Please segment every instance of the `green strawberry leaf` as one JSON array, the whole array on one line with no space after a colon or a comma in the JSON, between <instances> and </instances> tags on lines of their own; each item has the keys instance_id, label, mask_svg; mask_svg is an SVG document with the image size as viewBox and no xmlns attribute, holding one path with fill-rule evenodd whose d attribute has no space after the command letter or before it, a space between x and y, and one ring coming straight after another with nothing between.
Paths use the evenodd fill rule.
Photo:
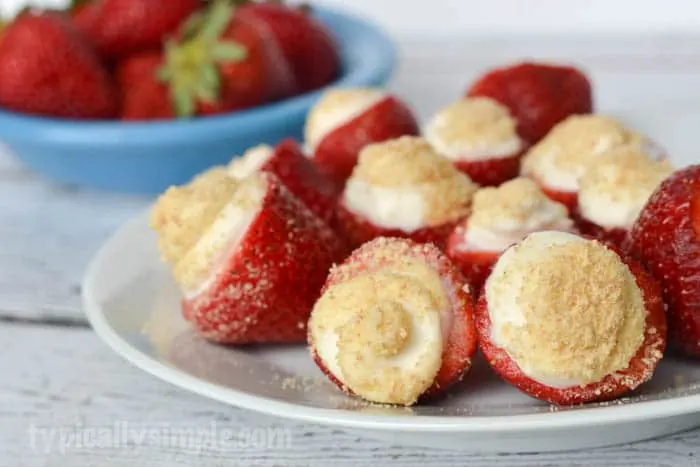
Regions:
<instances>
[{"instance_id":1,"label":"green strawberry leaf","mask_svg":"<svg viewBox=\"0 0 700 467\"><path fill-rule=\"evenodd\" d=\"M195 105L193 96L185 89L177 88L173 88L172 93L173 102L177 115L184 118L190 117L195 114Z\"/></svg>"},{"instance_id":2,"label":"green strawberry leaf","mask_svg":"<svg viewBox=\"0 0 700 467\"><path fill-rule=\"evenodd\" d=\"M248 54L246 48L235 42L231 41L224 42L220 42L216 44L211 52L213 57L216 62L230 63L231 62L240 62L245 60Z\"/></svg>"},{"instance_id":3,"label":"green strawberry leaf","mask_svg":"<svg viewBox=\"0 0 700 467\"><path fill-rule=\"evenodd\" d=\"M212 5L208 13L206 21L200 34L201 38L209 41L218 39L226 30L234 13L234 7L224 0L217 0Z\"/></svg>"}]
</instances>

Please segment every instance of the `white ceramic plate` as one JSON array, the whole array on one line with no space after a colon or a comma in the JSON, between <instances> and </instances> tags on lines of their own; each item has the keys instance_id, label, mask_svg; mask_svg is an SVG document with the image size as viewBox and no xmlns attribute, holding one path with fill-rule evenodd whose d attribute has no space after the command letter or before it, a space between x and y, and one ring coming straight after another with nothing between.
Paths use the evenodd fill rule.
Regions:
<instances>
[{"instance_id":1,"label":"white ceramic plate","mask_svg":"<svg viewBox=\"0 0 700 467\"><path fill-rule=\"evenodd\" d=\"M181 318L178 291L167 270L160 262L154 238L144 215L124 226L105 244L88 269L83 288L84 308L96 332L117 352L140 368L168 382L204 396L232 405L281 417L335 426L399 443L489 452L539 452L586 448L641 440L700 426L700 365L668 358L662 364L653 380L633 396L615 402L563 409L557 409L529 398L501 381L480 361L451 396L433 405L405 409L371 406L343 395L320 374L303 347L245 348L226 348L209 344L193 334ZM690 136L698 115L674 118L664 115L656 121L637 122L654 136L666 143L674 154L684 154L675 161L680 165L692 159L678 137L678 126L688 128Z\"/></svg>"}]
</instances>

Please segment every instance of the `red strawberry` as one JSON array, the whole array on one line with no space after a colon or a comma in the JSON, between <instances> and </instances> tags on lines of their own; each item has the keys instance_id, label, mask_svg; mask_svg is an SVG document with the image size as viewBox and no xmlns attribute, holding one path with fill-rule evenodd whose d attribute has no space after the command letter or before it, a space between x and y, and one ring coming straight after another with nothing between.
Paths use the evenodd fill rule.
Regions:
<instances>
[{"instance_id":1,"label":"red strawberry","mask_svg":"<svg viewBox=\"0 0 700 467\"><path fill-rule=\"evenodd\" d=\"M285 61L281 58L276 44L256 27L234 15L234 8L223 1L214 1L204 15L196 16L187 24L180 39L166 43L166 64L158 78L169 85L172 100L179 117L216 114L258 106L273 99L289 95L293 90L293 82Z\"/></svg>"},{"instance_id":2,"label":"red strawberry","mask_svg":"<svg viewBox=\"0 0 700 467\"><path fill-rule=\"evenodd\" d=\"M649 273L637 262L609 247L618 254L619 258L625 263L634 277L637 285L641 292L646 310L645 330L642 343L631 359L627 368L606 376L600 381L582 386L578 385L563 388L553 387L534 380L526 376L508 351L496 345L492 339L492 323L485 291L483 289L477 304L476 313L476 325L479 338L479 348L491 366L503 379L530 396L557 405L574 405L588 402L612 400L633 390L650 379L663 356L666 344L666 324L660 286Z\"/></svg>"},{"instance_id":3,"label":"red strawberry","mask_svg":"<svg viewBox=\"0 0 700 467\"><path fill-rule=\"evenodd\" d=\"M526 175L535 181L546 196L552 200L560 203L567 207L570 213L574 213L577 208L578 200L578 196L577 192L571 192L558 190L549 188L542 183L542 182L532 175Z\"/></svg>"},{"instance_id":4,"label":"red strawberry","mask_svg":"<svg viewBox=\"0 0 700 467\"><path fill-rule=\"evenodd\" d=\"M39 13L28 12L20 15L5 31L0 46L0 105L11 110L38 115L82 119L104 119L116 116L118 105L117 93L114 84L94 53L85 43L84 39L63 15L51 12Z\"/></svg>"},{"instance_id":5,"label":"red strawberry","mask_svg":"<svg viewBox=\"0 0 700 467\"><path fill-rule=\"evenodd\" d=\"M266 173L257 177L265 183L267 191L261 202L258 214L231 250L228 257L223 258L213 282L195 296L183 299L183 313L203 337L224 344L289 343L303 342L306 337L306 322L331 265L345 257L345 248L329 227L294 197L274 175Z\"/></svg>"},{"instance_id":6,"label":"red strawberry","mask_svg":"<svg viewBox=\"0 0 700 467\"><path fill-rule=\"evenodd\" d=\"M446 252L448 256L459 268L471 286L473 290L477 291L481 289L493 266L496 262L501 253L496 251L485 251L471 250L465 247L464 243L465 233L467 226L466 222L457 226L447 240Z\"/></svg>"},{"instance_id":7,"label":"red strawberry","mask_svg":"<svg viewBox=\"0 0 700 467\"><path fill-rule=\"evenodd\" d=\"M230 171L236 178L244 178L258 171L274 173L291 193L306 204L314 213L330 224L334 218L336 204L339 193L335 184L322 175L310 160L305 157L301 149L294 140L289 139L282 142L276 147L261 146L250 150L242 158L233 160L230 166Z\"/></svg>"},{"instance_id":8,"label":"red strawberry","mask_svg":"<svg viewBox=\"0 0 700 467\"><path fill-rule=\"evenodd\" d=\"M630 234L630 247L633 254L638 256L660 282L663 288L669 322L671 344L687 355L696 358L700 357L700 303L697 298L700 294L700 185L700 165L694 165L675 173L665 180L651 197L641 213Z\"/></svg>"},{"instance_id":9,"label":"red strawberry","mask_svg":"<svg viewBox=\"0 0 700 467\"><path fill-rule=\"evenodd\" d=\"M545 136L554 125L572 114L581 114L590 113L593 107L591 86L585 75L580 71L571 67L549 65L525 62L514 66L493 70L478 79L467 92L468 97L484 96L494 99L509 107L513 114L519 121L518 131L523 138L531 143L535 143Z\"/></svg>"},{"instance_id":10,"label":"red strawberry","mask_svg":"<svg viewBox=\"0 0 700 467\"><path fill-rule=\"evenodd\" d=\"M376 225L361 215L355 213L346 207L342 201L337 205L336 218L336 222L339 230L347 240L351 246L357 247L378 237L386 237L407 238L417 243L430 243L434 244L442 250L446 247L446 240L459 222L459 220L442 224L435 226L424 227L409 233L398 229L389 229Z\"/></svg>"},{"instance_id":11,"label":"red strawberry","mask_svg":"<svg viewBox=\"0 0 700 467\"><path fill-rule=\"evenodd\" d=\"M330 32L305 9L295 8L279 3L250 3L243 6L236 12L238 18L264 28L275 38L277 45L292 68L299 92L305 92L325 86L335 79L340 69L340 62L337 46Z\"/></svg>"},{"instance_id":12,"label":"red strawberry","mask_svg":"<svg viewBox=\"0 0 700 467\"><path fill-rule=\"evenodd\" d=\"M121 57L151 49L160 49L168 36L176 31L181 24L201 6L200 0L94 0L79 6L74 14L74 23L90 40L103 58L110 61Z\"/></svg>"},{"instance_id":13,"label":"red strawberry","mask_svg":"<svg viewBox=\"0 0 700 467\"><path fill-rule=\"evenodd\" d=\"M605 228L595 223L588 220L581 215L580 211L577 207L572 213L572 218L574 219L579 230L583 234L595 238L603 242L619 248L625 247L629 231L627 229L617 228Z\"/></svg>"},{"instance_id":14,"label":"red strawberry","mask_svg":"<svg viewBox=\"0 0 700 467\"><path fill-rule=\"evenodd\" d=\"M455 166L462 172L466 174L476 183L482 186L497 186L518 176L520 171L520 162L523 153L521 152L513 156L509 157L489 159L478 161L456 161Z\"/></svg>"},{"instance_id":15,"label":"red strawberry","mask_svg":"<svg viewBox=\"0 0 700 467\"><path fill-rule=\"evenodd\" d=\"M122 120L142 120L171 119L175 117L168 88L165 84L156 79L157 72L163 64L163 55L158 52L144 52L130 57L121 61L116 70L117 80L122 96Z\"/></svg>"},{"instance_id":16,"label":"red strawberry","mask_svg":"<svg viewBox=\"0 0 700 467\"><path fill-rule=\"evenodd\" d=\"M397 138L406 135L419 135L419 127L413 114L409 108L395 97L380 94L379 91L357 89L353 90L336 90L328 92L310 113L306 128L306 143L313 159L320 169L340 185L349 177L356 163L361 149L370 144ZM328 120L331 115L336 125L328 129Z\"/></svg>"},{"instance_id":17,"label":"red strawberry","mask_svg":"<svg viewBox=\"0 0 700 467\"><path fill-rule=\"evenodd\" d=\"M364 397L374 402L391 403L407 405L439 395L460 379L469 368L476 349L476 336L473 319L473 299L463 277L450 261L433 245L420 245L404 239L379 238L358 248L342 265L333 268L323 288L322 297L314 308L309 323L309 342L312 356L319 367L341 390ZM345 378L333 373L324 358L324 351L320 351L319 344L340 313L372 313L372 309L363 308L363 297L367 297L378 314L367 318L386 318L388 326L382 328L387 334L375 336L383 343L397 344L391 325L398 324L390 318L401 318L392 315L396 310L392 304L410 301L425 290L422 286L430 287L429 283L432 279L417 274L410 264L417 264L438 278L435 282L449 300L449 317L441 315L440 319L448 319L450 323L447 335L443 334L441 361L437 374L429 380L422 380L423 389L412 387L416 381L378 381L389 385L384 389L391 389L393 382L395 391L379 391L386 393L373 400L361 386L354 385L349 374ZM338 286L368 279L368 286L376 284L377 290L358 290L349 303L339 303L340 309L328 308L323 303L338 292ZM390 361L397 354L380 352L363 361L362 369L368 369L370 378L374 370L371 366L375 357L380 361L378 371L387 368L385 357ZM413 286L404 289L400 284L396 290L406 295L394 296L391 287L383 288L383 280L388 277L413 281ZM354 321L351 315L345 323L362 325L360 320ZM403 333L417 332L409 326L408 330L402 327ZM356 335L362 340L368 337L366 332ZM399 372L401 380L406 376L403 369ZM342 339L337 339L336 348L343 344ZM412 394L405 391L409 385L413 390ZM400 343L395 350L400 353Z\"/></svg>"}]
</instances>

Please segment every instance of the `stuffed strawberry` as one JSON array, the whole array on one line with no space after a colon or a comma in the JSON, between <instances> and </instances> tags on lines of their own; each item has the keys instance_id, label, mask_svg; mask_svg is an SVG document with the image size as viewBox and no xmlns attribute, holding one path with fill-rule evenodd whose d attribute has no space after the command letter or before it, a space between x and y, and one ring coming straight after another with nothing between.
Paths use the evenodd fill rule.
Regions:
<instances>
[{"instance_id":1,"label":"stuffed strawberry","mask_svg":"<svg viewBox=\"0 0 700 467\"><path fill-rule=\"evenodd\" d=\"M486 282L477 306L477 326L481 351L493 369L506 381L535 398L558 405L569 405L614 399L631 391L651 379L663 355L666 344L666 324L660 286L641 265L598 241L585 239L574 234L550 231L532 234L502 254Z\"/></svg>"},{"instance_id":2,"label":"stuffed strawberry","mask_svg":"<svg viewBox=\"0 0 700 467\"><path fill-rule=\"evenodd\" d=\"M13 111L37 115L78 119L105 119L115 117L118 111L118 97L116 87L95 54L65 16L52 12L24 12L7 27L0 42L0 106Z\"/></svg>"},{"instance_id":3,"label":"stuffed strawberry","mask_svg":"<svg viewBox=\"0 0 700 467\"><path fill-rule=\"evenodd\" d=\"M459 272L434 245L420 245L404 239L379 238L359 248L341 265L333 268L324 286L322 296L314 306L308 326L310 351L318 366L341 390L375 403L409 405L441 393L460 379L469 368L476 349L476 337L473 320L472 297Z\"/></svg>"},{"instance_id":4,"label":"stuffed strawberry","mask_svg":"<svg viewBox=\"0 0 700 467\"><path fill-rule=\"evenodd\" d=\"M419 135L418 124L410 109L396 98L374 89L339 89L326 92L309 114L305 129L305 141L307 150L319 168L341 186L350 175L357 161L360 151L367 145L397 138L406 135Z\"/></svg>"},{"instance_id":5,"label":"stuffed strawberry","mask_svg":"<svg viewBox=\"0 0 700 467\"><path fill-rule=\"evenodd\" d=\"M308 9L288 6L280 2L272 2L254 3L243 4L235 13L238 18L263 29L275 38L275 42L292 69L298 91L305 92L327 85L337 77L340 69L340 60L336 43L330 32L309 13Z\"/></svg>"},{"instance_id":6,"label":"stuffed strawberry","mask_svg":"<svg viewBox=\"0 0 700 467\"><path fill-rule=\"evenodd\" d=\"M482 188L474 194L471 215L457 226L448 239L447 254L461 270L472 286L474 290L479 290L502 252L532 233L546 230L575 231L573 221L569 218L566 206L547 198L533 181L525 178L516 178L497 187Z\"/></svg>"},{"instance_id":7,"label":"stuffed strawberry","mask_svg":"<svg viewBox=\"0 0 700 467\"><path fill-rule=\"evenodd\" d=\"M476 183L483 186L496 186L519 175L520 169L520 160L527 146L516 132L517 121L511 116L508 108L491 98L467 98L454 103L436 113L425 128L425 137L440 154L453 162L457 168L468 175Z\"/></svg>"},{"instance_id":8,"label":"stuffed strawberry","mask_svg":"<svg viewBox=\"0 0 700 467\"><path fill-rule=\"evenodd\" d=\"M253 148L246 152L242 157L234 159L229 165L229 173L236 178L242 179L259 172L270 172L276 175L292 194L305 203L314 213L330 224L334 217L336 202L339 195L337 188L332 182L322 175L310 160L306 158L298 144L293 140L287 140L282 142L274 148L264 145Z\"/></svg>"},{"instance_id":9,"label":"stuffed strawberry","mask_svg":"<svg viewBox=\"0 0 700 467\"><path fill-rule=\"evenodd\" d=\"M691 357L700 358L700 276L700 166L696 165L678 171L665 180L652 195L640 214L630 234L631 248L632 253L641 259L662 285L669 321L671 343L676 348Z\"/></svg>"},{"instance_id":10,"label":"stuffed strawberry","mask_svg":"<svg viewBox=\"0 0 700 467\"><path fill-rule=\"evenodd\" d=\"M649 159L637 148L626 147L619 149L599 158L584 174L579 181L578 206L573 215L581 232L622 248L627 240L628 234L648 199L665 178L674 171L668 160L654 161Z\"/></svg>"},{"instance_id":11,"label":"stuffed strawberry","mask_svg":"<svg viewBox=\"0 0 700 467\"><path fill-rule=\"evenodd\" d=\"M160 49L167 38L178 30L180 25L202 6L200 0L93 0L74 5L73 20L79 30L86 35L104 60L111 61L135 53Z\"/></svg>"},{"instance_id":12,"label":"stuffed strawberry","mask_svg":"<svg viewBox=\"0 0 700 467\"><path fill-rule=\"evenodd\" d=\"M354 248L377 237L406 237L420 243L435 243L439 248L444 248L447 238L458 222L468 215L473 195L477 187L467 176L457 170L450 161L438 155L423 138L405 136L398 139L370 145L362 150L359 161L346 185L338 206L337 217L338 228Z\"/></svg>"},{"instance_id":13,"label":"stuffed strawberry","mask_svg":"<svg viewBox=\"0 0 700 467\"><path fill-rule=\"evenodd\" d=\"M555 124L574 114L586 114L592 112L593 107L591 86L586 76L579 70L572 67L549 65L539 63L525 62L512 66L493 70L480 77L468 90L467 97L488 97L496 100L507 106L518 121L518 133L528 142L535 143L545 136Z\"/></svg>"},{"instance_id":14,"label":"stuffed strawberry","mask_svg":"<svg viewBox=\"0 0 700 467\"><path fill-rule=\"evenodd\" d=\"M173 274L183 293L183 314L201 335L211 341L226 344L285 343L305 341L307 319L331 265L342 260L345 254L344 246L326 224L290 193L274 175L266 173L251 176L242 181L236 180L221 170L211 170L187 186L170 188L159 200L152 214L152 225L158 234L162 257L172 266Z\"/></svg>"},{"instance_id":15,"label":"stuffed strawberry","mask_svg":"<svg viewBox=\"0 0 700 467\"><path fill-rule=\"evenodd\" d=\"M618 150L633 150L645 155L649 159L663 158L662 151L646 137L626 127L611 117L600 115L575 115L568 118L555 126L545 138L528 150L522 161L521 172L536 181L547 195L554 200L566 205L573 212L576 208L580 179L590 167L595 167L599 157Z\"/></svg>"}]
</instances>

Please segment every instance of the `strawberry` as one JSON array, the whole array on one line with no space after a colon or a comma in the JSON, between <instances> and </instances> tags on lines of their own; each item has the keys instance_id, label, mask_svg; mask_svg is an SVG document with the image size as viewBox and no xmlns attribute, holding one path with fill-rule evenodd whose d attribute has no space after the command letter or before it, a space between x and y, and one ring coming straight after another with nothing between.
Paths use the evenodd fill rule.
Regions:
<instances>
[{"instance_id":1,"label":"strawberry","mask_svg":"<svg viewBox=\"0 0 700 467\"><path fill-rule=\"evenodd\" d=\"M293 140L289 139L282 142L274 148L264 145L251 149L241 158L234 159L229 165L229 171L233 176L242 179L256 172L269 172L275 174L291 193L306 204L312 211L329 224L333 221L337 199L339 195L336 185L322 175L310 160L306 158L298 144Z\"/></svg>"},{"instance_id":2,"label":"strawberry","mask_svg":"<svg viewBox=\"0 0 700 467\"><path fill-rule=\"evenodd\" d=\"M363 216L350 210L342 200L337 206L336 215L336 224L351 246L357 247L378 237L407 238L417 243L433 243L442 250L446 247L446 240L458 224L459 220L448 222L434 226L427 226L410 232L406 232L400 229L392 229L379 226Z\"/></svg>"},{"instance_id":3,"label":"strawberry","mask_svg":"<svg viewBox=\"0 0 700 467\"><path fill-rule=\"evenodd\" d=\"M305 135L306 144L312 158L319 168L337 183L342 186L350 175L358 159L359 152L367 145L397 138L406 135L419 135L419 128L413 113L406 105L396 98L376 90L364 89L345 89L328 91L311 111L306 124Z\"/></svg>"},{"instance_id":4,"label":"strawberry","mask_svg":"<svg viewBox=\"0 0 700 467\"><path fill-rule=\"evenodd\" d=\"M73 20L77 28L88 37L98 52L105 60L110 61L132 54L152 49L160 49L167 37L175 32L182 23L200 7L200 0L95 0L75 5Z\"/></svg>"},{"instance_id":5,"label":"strawberry","mask_svg":"<svg viewBox=\"0 0 700 467\"><path fill-rule=\"evenodd\" d=\"M476 322L480 349L494 371L504 380L530 396L553 404L565 406L590 402L611 400L621 396L635 389L650 379L663 356L666 345L666 324L660 286L641 264L611 247L606 247L612 250L630 271L641 294L646 313L641 344L633 354L627 367L605 376L599 381L583 385L574 385L566 387L558 387L550 386L527 376L519 366L512 354L494 342L491 316L487 290L491 283L490 277L478 300L476 310ZM561 319L573 326L578 326L570 320L569 310L561 309L556 311L563 315ZM507 270L500 271L498 262L494 269L493 275L499 273L508 274ZM582 297L576 304L587 304L591 297ZM590 339L594 331L589 330L588 335L584 332L581 338ZM556 280L561 288L562 277L558 276ZM596 347L591 343L589 348L595 351ZM535 235L548 235L548 231ZM519 328L509 330L517 333Z\"/></svg>"},{"instance_id":6,"label":"strawberry","mask_svg":"<svg viewBox=\"0 0 700 467\"><path fill-rule=\"evenodd\" d=\"M477 161L459 161L455 162L455 166L462 172L466 174L476 183L482 186L497 186L507 181L517 177L520 171L520 163L523 153L520 152L512 156L500 158L488 159Z\"/></svg>"},{"instance_id":7,"label":"strawberry","mask_svg":"<svg viewBox=\"0 0 700 467\"><path fill-rule=\"evenodd\" d=\"M501 251L482 251L469 249L464 244L465 235L467 228L467 223L465 222L458 225L449 236L445 250L448 256L460 270L474 291L480 290L494 265L500 256Z\"/></svg>"},{"instance_id":8,"label":"strawberry","mask_svg":"<svg viewBox=\"0 0 700 467\"><path fill-rule=\"evenodd\" d=\"M307 9L290 7L281 3L269 2L265 3L247 3L236 12L237 17L266 30L274 38L277 45L292 69L299 92L305 92L325 86L335 79L340 69L340 60L336 43L330 32L319 22L313 17Z\"/></svg>"},{"instance_id":9,"label":"strawberry","mask_svg":"<svg viewBox=\"0 0 700 467\"><path fill-rule=\"evenodd\" d=\"M340 265L332 269L309 321L309 342L311 355L319 367L341 390L374 402L406 405L437 396L459 380L469 369L476 350L476 336L473 319L473 298L459 271L433 244L420 245L405 239L379 238L362 246ZM425 361L412 362L421 346L431 353L429 338L425 335L435 332L441 341L442 352L431 356L439 360L426 375L410 375L414 371L418 371ZM420 331L411 325L410 306L400 307L399 303L422 304L424 299L430 297L427 313L436 313L437 321L423 322ZM425 337L411 346L411 354L402 355L402 338L419 332ZM343 368L343 360L359 350L363 364ZM446 301L445 314L435 308L440 295ZM393 361L400 366L402 361L408 367L398 366L399 372L387 371ZM336 359L329 353L328 342L333 342ZM373 327L375 318L386 326ZM364 380L374 381L375 386L363 384ZM337 339L330 339L329 333L336 333ZM402 323L405 318L408 323L405 328ZM449 322L446 332L442 326ZM365 317L365 328L361 317Z\"/></svg>"},{"instance_id":10,"label":"strawberry","mask_svg":"<svg viewBox=\"0 0 700 467\"><path fill-rule=\"evenodd\" d=\"M289 192L275 176L268 172L250 178L241 183L263 183L265 191L255 216L225 257L217 259L218 268L214 279L205 289L183 299L183 313L202 336L209 340L223 344L296 343L305 341L307 320L332 263L344 259L345 248L330 228Z\"/></svg>"},{"instance_id":11,"label":"strawberry","mask_svg":"<svg viewBox=\"0 0 700 467\"><path fill-rule=\"evenodd\" d=\"M289 95L293 90L293 82L285 60L281 58L275 42L264 35L256 26L234 16L234 8L224 0L215 0L205 12L192 18L185 26L180 37L167 43L165 49L165 64L159 73L159 78L169 86L172 102L178 117L190 117L196 115L211 115L258 106L268 101Z\"/></svg>"},{"instance_id":12,"label":"strawberry","mask_svg":"<svg viewBox=\"0 0 700 467\"><path fill-rule=\"evenodd\" d=\"M114 84L94 53L85 43L83 38L62 14L51 12L34 13L26 12L8 26L0 43L0 105L14 111L38 115L79 119L105 119L114 117L117 113L118 99Z\"/></svg>"},{"instance_id":13,"label":"strawberry","mask_svg":"<svg viewBox=\"0 0 700 467\"><path fill-rule=\"evenodd\" d=\"M591 86L585 75L580 71L572 67L549 65L529 62L525 62L512 66L493 70L479 78L470 88L467 93L467 97L489 97L498 101L507 106L519 122L518 131L522 138L533 144L543 138L555 124L573 114L585 114L593 111Z\"/></svg>"},{"instance_id":14,"label":"strawberry","mask_svg":"<svg viewBox=\"0 0 700 467\"><path fill-rule=\"evenodd\" d=\"M700 294L700 200L700 165L694 165L678 171L664 181L650 198L630 232L630 251L638 257L661 283L666 304L667 304L671 345L690 357L700 358L700 305L697 299Z\"/></svg>"},{"instance_id":15,"label":"strawberry","mask_svg":"<svg viewBox=\"0 0 700 467\"><path fill-rule=\"evenodd\" d=\"M585 235L616 247L621 248L625 246L629 232L627 229L621 228L605 228L587 219L581 215L580 209L576 207L571 214L572 217L576 223L578 230Z\"/></svg>"},{"instance_id":16,"label":"strawberry","mask_svg":"<svg viewBox=\"0 0 700 467\"><path fill-rule=\"evenodd\" d=\"M117 80L122 96L122 109L121 119L126 120L142 120L173 119L175 115L171 102L168 87L155 78L159 69L163 64L163 55L159 52L145 52L128 57L120 62L116 71Z\"/></svg>"}]
</instances>

